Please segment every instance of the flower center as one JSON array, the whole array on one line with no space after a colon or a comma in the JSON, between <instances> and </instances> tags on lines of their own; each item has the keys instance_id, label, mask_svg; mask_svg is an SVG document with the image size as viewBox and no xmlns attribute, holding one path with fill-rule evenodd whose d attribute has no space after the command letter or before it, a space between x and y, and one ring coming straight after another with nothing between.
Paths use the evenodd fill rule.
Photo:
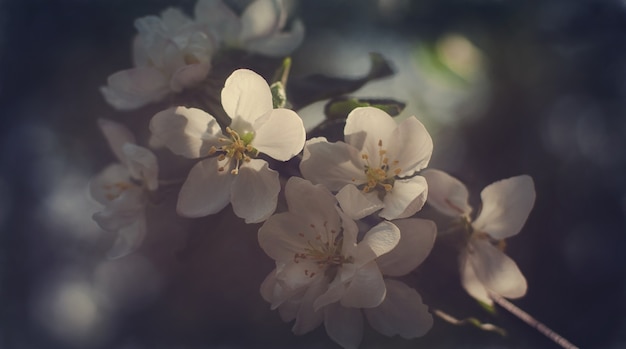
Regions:
<instances>
[{"instance_id":1,"label":"flower center","mask_svg":"<svg viewBox=\"0 0 626 349\"><path fill-rule=\"evenodd\" d=\"M500 251L504 252L506 248L506 242L504 239L500 240L495 239L488 234L484 232L474 231L471 236L472 239L483 240L488 240L493 246L497 247Z\"/></svg>"},{"instance_id":2,"label":"flower center","mask_svg":"<svg viewBox=\"0 0 626 349\"><path fill-rule=\"evenodd\" d=\"M104 184L103 187L106 193L105 194L105 198L110 201L112 201L118 198L123 192L132 187L133 187L133 184L128 182L121 181L116 183L108 184Z\"/></svg>"},{"instance_id":3,"label":"flower center","mask_svg":"<svg viewBox=\"0 0 626 349\"><path fill-rule=\"evenodd\" d=\"M379 190L380 195L392 191L395 178L402 170L397 166L399 162L396 160L390 162L389 157L387 157L387 151L383 147L383 141L379 139L378 144L379 164L373 165L370 163L368 154L362 154L361 157L365 161L364 170L367 180L367 181L362 190L367 193L373 190ZM391 167L395 167L392 171Z\"/></svg>"},{"instance_id":4,"label":"flower center","mask_svg":"<svg viewBox=\"0 0 626 349\"><path fill-rule=\"evenodd\" d=\"M334 229L327 229L327 222L324 222L323 227L326 240L322 241L322 234L317 229L317 227L314 223L309 226L315 233L315 239L306 241L307 247L304 248L303 252L294 254L294 262L298 263L303 260L307 260L316 263L319 269L325 272L328 277L334 278L338 268L345 264L354 262L353 256L347 256L342 255L343 237L339 236L341 232L337 233ZM316 272L306 269L304 271L305 275L311 278L315 276ZM305 233L299 233L298 236L305 240Z\"/></svg>"},{"instance_id":5,"label":"flower center","mask_svg":"<svg viewBox=\"0 0 626 349\"><path fill-rule=\"evenodd\" d=\"M183 59L186 65L196 64L200 63L200 62L196 56L189 53L186 53L183 57Z\"/></svg>"},{"instance_id":6,"label":"flower center","mask_svg":"<svg viewBox=\"0 0 626 349\"><path fill-rule=\"evenodd\" d=\"M217 152L223 152L218 157L218 161L222 161L227 160L226 163L218 168L220 172L224 171L227 164L233 160L236 162L234 168L231 172L233 174L238 174L240 166L242 162L250 162L251 159L257 156L259 152L251 144L255 134L249 131L241 136L229 127L227 127L226 131L230 138L219 137L218 141L225 144L219 147L212 146L209 152L209 156Z\"/></svg>"}]
</instances>

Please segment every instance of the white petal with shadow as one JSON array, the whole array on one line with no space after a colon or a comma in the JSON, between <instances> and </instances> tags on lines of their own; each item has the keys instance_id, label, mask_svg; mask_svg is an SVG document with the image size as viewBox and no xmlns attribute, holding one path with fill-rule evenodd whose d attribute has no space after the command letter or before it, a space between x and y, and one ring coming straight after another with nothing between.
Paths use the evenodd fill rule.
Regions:
<instances>
[{"instance_id":1,"label":"white petal with shadow","mask_svg":"<svg viewBox=\"0 0 626 349\"><path fill-rule=\"evenodd\" d=\"M264 153L277 160L286 161L298 154L302 149L305 143L306 133L302 121L298 115L291 110L281 108L268 111L269 115L263 116L264 122L257 127L258 122L254 125L255 131L255 135L252 144L259 152Z\"/></svg>"},{"instance_id":2,"label":"white petal with shadow","mask_svg":"<svg viewBox=\"0 0 626 349\"><path fill-rule=\"evenodd\" d=\"M216 157L212 157L198 162L191 170L179 193L177 205L177 211L179 215L186 217L200 217L216 213L220 211L227 206L230 201L230 196L231 186L235 176L230 173L229 167L221 171L217 171L220 166Z\"/></svg>"},{"instance_id":3,"label":"white petal with shadow","mask_svg":"<svg viewBox=\"0 0 626 349\"><path fill-rule=\"evenodd\" d=\"M381 271L384 275L395 276L402 276L407 274L416 268L426 259L433 247L437 231L435 223L429 220L412 218L408 219L393 220L393 222L399 229L401 234L400 239L396 246L389 252L378 257L376 261Z\"/></svg>"},{"instance_id":4,"label":"white petal with shadow","mask_svg":"<svg viewBox=\"0 0 626 349\"><path fill-rule=\"evenodd\" d=\"M496 182L489 185L481 192L482 208L479 215L472 225L475 230L487 233L496 239L504 239L517 234L521 230L527 219L534 205L535 197L534 183L531 177L527 175L521 175Z\"/></svg>"},{"instance_id":5,"label":"white petal with shadow","mask_svg":"<svg viewBox=\"0 0 626 349\"><path fill-rule=\"evenodd\" d=\"M420 173L426 180L428 184L428 196L427 203L443 214L454 217L468 215L472 212L472 208L468 202L469 194L465 185L457 179L442 171L434 169L426 169Z\"/></svg>"},{"instance_id":6,"label":"white petal with shadow","mask_svg":"<svg viewBox=\"0 0 626 349\"><path fill-rule=\"evenodd\" d=\"M427 198L428 189L426 181L422 176L417 176L407 179L395 180L392 191L387 193L384 198L384 207L378 215L384 218L390 220L410 217L419 211L423 206Z\"/></svg>"},{"instance_id":7,"label":"white petal with shadow","mask_svg":"<svg viewBox=\"0 0 626 349\"><path fill-rule=\"evenodd\" d=\"M264 221L275 211L280 190L280 184L277 172L269 168L266 161L257 159L253 159L243 164L240 168L232 183L231 194L231 202L234 211L237 216L245 219L245 223L256 223Z\"/></svg>"}]
</instances>

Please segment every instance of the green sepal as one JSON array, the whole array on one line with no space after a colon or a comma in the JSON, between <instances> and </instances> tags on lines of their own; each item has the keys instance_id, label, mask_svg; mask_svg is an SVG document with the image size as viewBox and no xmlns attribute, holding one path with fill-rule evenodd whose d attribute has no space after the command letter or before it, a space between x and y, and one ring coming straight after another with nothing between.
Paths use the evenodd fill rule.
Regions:
<instances>
[{"instance_id":1,"label":"green sepal","mask_svg":"<svg viewBox=\"0 0 626 349\"><path fill-rule=\"evenodd\" d=\"M276 108L283 108L285 107L287 103L287 99L285 87L281 81L275 81L270 87L272 95L273 107Z\"/></svg>"},{"instance_id":2,"label":"green sepal","mask_svg":"<svg viewBox=\"0 0 626 349\"><path fill-rule=\"evenodd\" d=\"M503 337L507 337L507 333L506 330L500 327L490 324L486 323L482 323L481 321L476 318L472 317L466 319L467 323L468 323L475 327L485 331L495 332L496 333Z\"/></svg>"},{"instance_id":3,"label":"green sepal","mask_svg":"<svg viewBox=\"0 0 626 349\"><path fill-rule=\"evenodd\" d=\"M470 317L460 320L438 309L433 309L433 313L440 318L445 321L456 326L460 326L469 324L481 330L486 331L494 332L504 337L508 336L507 335L507 331L502 328L489 323L484 323L474 317Z\"/></svg>"},{"instance_id":4,"label":"green sepal","mask_svg":"<svg viewBox=\"0 0 626 349\"><path fill-rule=\"evenodd\" d=\"M497 315L497 311L494 305L492 304L488 304L477 300L477 303L486 311L490 314L493 315Z\"/></svg>"},{"instance_id":5,"label":"green sepal","mask_svg":"<svg viewBox=\"0 0 626 349\"><path fill-rule=\"evenodd\" d=\"M275 71L270 87L272 94L273 108L282 108L286 107L287 103L287 96L286 87L289 76L291 65L291 57L287 57L283 59L281 66Z\"/></svg>"}]
</instances>

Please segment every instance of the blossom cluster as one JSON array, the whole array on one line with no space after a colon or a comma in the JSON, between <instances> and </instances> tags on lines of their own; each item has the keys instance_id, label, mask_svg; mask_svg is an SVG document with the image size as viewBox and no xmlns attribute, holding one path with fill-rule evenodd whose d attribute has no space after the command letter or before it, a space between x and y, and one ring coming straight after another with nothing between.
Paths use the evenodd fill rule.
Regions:
<instances>
[{"instance_id":1,"label":"blossom cluster","mask_svg":"<svg viewBox=\"0 0 626 349\"><path fill-rule=\"evenodd\" d=\"M224 81L219 100L229 120L226 124L206 110L176 104L155 114L148 123L153 143L166 147L171 153L195 161L178 192L176 210L181 217L194 218L217 214L228 207L248 224L260 223L257 242L276 265L259 288L262 297L287 322L294 321L293 332L301 336L323 324L329 337L344 348L357 348L362 340L365 323L384 335L411 339L425 335L433 325L433 317L418 291L401 280L424 262L435 244L438 226L431 220L416 217L426 203L457 222L463 246L459 252L460 282L470 296L487 305L493 304L491 292L512 299L526 294L526 279L513 260L504 253L504 240L520 232L536 200L533 181L526 174L491 184L481 192L482 208L474 220L467 186L445 172L428 168L434 144L424 125L413 115L398 123L389 113L371 106L353 108L346 117L342 141L330 142L324 137L307 138L307 133L297 112L277 105L271 87L264 78L250 69L237 69ZM286 8L281 0L255 0L238 16L220 0L198 0L192 20L177 9L168 9L159 16L140 18L134 23L139 33L134 42L135 68L112 74L102 91L106 100L117 109L136 108L203 82L210 73L212 56L223 47L235 47L263 55L282 56L289 54L303 39L304 27L296 19L285 32ZM145 211L151 209L151 196L168 182L159 177L156 154L139 145L127 127L109 120L99 120L100 127L119 163L110 165L91 181L91 196L105 207L93 217L103 229L119 233L109 257L122 257L137 249L150 228ZM276 213L282 199L287 209ZM286 172L281 164L292 168Z\"/></svg>"},{"instance_id":2,"label":"blossom cluster","mask_svg":"<svg viewBox=\"0 0 626 349\"><path fill-rule=\"evenodd\" d=\"M301 21L295 20L288 31L285 28L288 16L286 4L283 0L254 0L239 16L221 0L199 0L195 6L193 19L177 8L169 8L163 11L160 16L148 16L135 20L135 26L138 33L133 42L133 62L135 67L117 72L108 77L107 85L101 88L104 97L114 107L121 110L131 110L161 100L168 95L177 93L201 83L210 73L213 57L227 49L240 49L269 56L285 56L299 46L304 37L304 27Z\"/></svg>"}]
</instances>

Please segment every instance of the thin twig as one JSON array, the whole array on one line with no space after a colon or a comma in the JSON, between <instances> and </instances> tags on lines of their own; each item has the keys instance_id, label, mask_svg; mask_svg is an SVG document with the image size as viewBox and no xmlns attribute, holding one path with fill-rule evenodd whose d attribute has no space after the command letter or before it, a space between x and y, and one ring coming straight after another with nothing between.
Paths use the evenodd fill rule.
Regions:
<instances>
[{"instance_id":1,"label":"thin twig","mask_svg":"<svg viewBox=\"0 0 626 349\"><path fill-rule=\"evenodd\" d=\"M503 308L523 321L565 349L577 349L579 348L563 337L555 332L544 324L539 321L501 296L495 293L489 291L489 295L491 299Z\"/></svg>"}]
</instances>

